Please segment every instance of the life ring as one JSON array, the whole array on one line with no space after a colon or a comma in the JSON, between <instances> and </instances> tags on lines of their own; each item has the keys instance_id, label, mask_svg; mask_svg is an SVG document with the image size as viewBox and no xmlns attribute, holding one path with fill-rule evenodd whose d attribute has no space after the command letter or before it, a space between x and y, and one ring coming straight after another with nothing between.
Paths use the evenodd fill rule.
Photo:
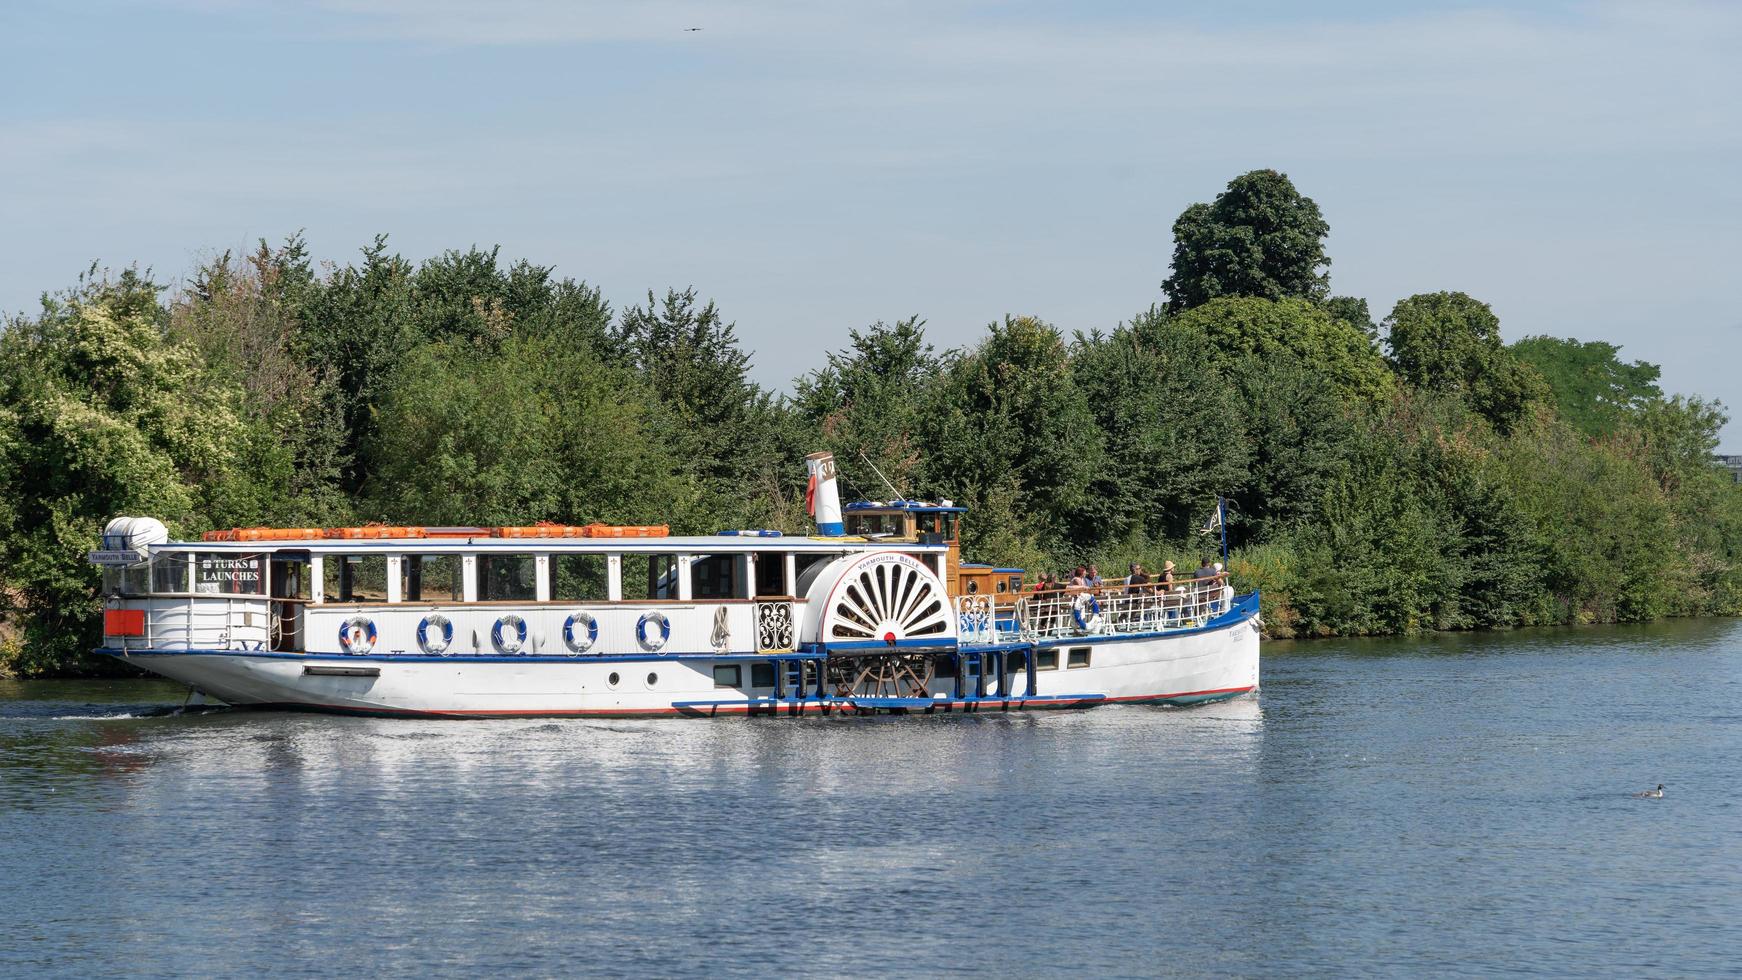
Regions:
<instances>
[{"instance_id":1,"label":"life ring","mask_svg":"<svg viewBox=\"0 0 1742 980\"><path fill-rule=\"evenodd\" d=\"M660 650L670 638L670 622L661 612L654 610L643 614L636 625L636 638L641 647L650 652ZM649 626L654 627L650 632Z\"/></svg>"},{"instance_id":2,"label":"life ring","mask_svg":"<svg viewBox=\"0 0 1742 980\"><path fill-rule=\"evenodd\" d=\"M1101 620L1101 607L1096 596L1092 594L1084 594L1079 596L1073 604L1072 617L1075 624L1080 630L1089 631L1099 627Z\"/></svg>"},{"instance_id":3,"label":"life ring","mask_svg":"<svg viewBox=\"0 0 1742 980\"><path fill-rule=\"evenodd\" d=\"M563 624L562 633L565 646L570 650L572 655L578 655L586 653L596 641L598 636L598 625L594 618L586 612L578 612L569 616Z\"/></svg>"},{"instance_id":4,"label":"life ring","mask_svg":"<svg viewBox=\"0 0 1742 980\"><path fill-rule=\"evenodd\" d=\"M499 618L492 627L491 635L493 644L498 651L505 655L514 655L522 652L528 635L527 626L522 618L512 613ZM513 631L511 635L505 635L505 627Z\"/></svg>"},{"instance_id":5,"label":"life ring","mask_svg":"<svg viewBox=\"0 0 1742 980\"><path fill-rule=\"evenodd\" d=\"M426 655L442 655L448 652L452 642L454 631L451 622L445 617L439 614L432 614L423 618L418 625L416 636L419 647ZM433 628L438 635L431 637L430 632Z\"/></svg>"},{"instance_id":6,"label":"life ring","mask_svg":"<svg viewBox=\"0 0 1742 980\"><path fill-rule=\"evenodd\" d=\"M365 655L370 653L378 638L377 628L370 618L359 616L346 619L339 627L338 637L341 648L347 653L355 655Z\"/></svg>"}]
</instances>

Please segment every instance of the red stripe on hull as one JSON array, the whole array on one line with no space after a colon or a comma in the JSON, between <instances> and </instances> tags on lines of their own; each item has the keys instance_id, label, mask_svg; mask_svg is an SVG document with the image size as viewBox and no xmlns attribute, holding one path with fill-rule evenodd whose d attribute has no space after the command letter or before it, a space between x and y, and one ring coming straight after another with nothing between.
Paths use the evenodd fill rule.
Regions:
<instances>
[{"instance_id":1,"label":"red stripe on hull","mask_svg":"<svg viewBox=\"0 0 1742 980\"><path fill-rule=\"evenodd\" d=\"M720 706L701 708L600 709L559 709L500 711L487 709L436 711L383 708L359 708L291 702L236 706L252 710L296 710L374 716L417 718L492 718L549 717L626 718L643 717L712 717L725 715L792 716L807 714L861 714L858 708L806 703L773 702L767 705ZM1024 699L965 701L946 700L929 709L899 709L909 713L1007 713L1013 711L1051 710L1077 710L1105 704L1160 702L1174 699L1223 695L1233 697L1256 690L1253 685L1235 688L1062 702L1028 701ZM865 709L872 713L883 709Z\"/></svg>"}]
</instances>

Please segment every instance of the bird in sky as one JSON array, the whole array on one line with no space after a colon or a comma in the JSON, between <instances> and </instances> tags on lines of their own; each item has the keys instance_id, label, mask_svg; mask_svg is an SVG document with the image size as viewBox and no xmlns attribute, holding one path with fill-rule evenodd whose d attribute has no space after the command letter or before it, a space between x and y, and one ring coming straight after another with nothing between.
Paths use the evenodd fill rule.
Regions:
<instances>
[{"instance_id":1,"label":"bird in sky","mask_svg":"<svg viewBox=\"0 0 1742 980\"><path fill-rule=\"evenodd\" d=\"M703 30L703 28L697 27L684 28L684 32L698 32Z\"/></svg>"}]
</instances>

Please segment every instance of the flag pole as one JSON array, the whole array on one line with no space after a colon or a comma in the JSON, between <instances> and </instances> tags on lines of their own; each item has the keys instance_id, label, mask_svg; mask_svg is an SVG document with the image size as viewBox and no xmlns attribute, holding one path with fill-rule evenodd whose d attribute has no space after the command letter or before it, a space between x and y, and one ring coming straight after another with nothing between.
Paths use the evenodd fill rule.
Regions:
<instances>
[{"instance_id":1,"label":"flag pole","mask_svg":"<svg viewBox=\"0 0 1742 980\"><path fill-rule=\"evenodd\" d=\"M1226 570L1228 561L1228 549L1226 527L1225 500L1224 496L1218 495L1218 522L1221 539L1221 548L1224 570Z\"/></svg>"}]
</instances>

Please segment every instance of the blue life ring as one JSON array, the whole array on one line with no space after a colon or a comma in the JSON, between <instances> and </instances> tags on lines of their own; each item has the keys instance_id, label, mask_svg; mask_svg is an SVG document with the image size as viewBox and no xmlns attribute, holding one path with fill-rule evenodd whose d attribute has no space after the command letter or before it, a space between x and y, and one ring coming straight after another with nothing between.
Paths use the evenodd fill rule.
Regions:
<instances>
[{"instance_id":1,"label":"blue life ring","mask_svg":"<svg viewBox=\"0 0 1742 980\"><path fill-rule=\"evenodd\" d=\"M1073 620L1079 630L1090 630L1090 617L1099 617L1101 613L1101 608L1097 598L1092 593L1081 596L1077 602L1073 604L1072 614ZM1090 611L1085 615L1085 608Z\"/></svg>"},{"instance_id":2,"label":"blue life ring","mask_svg":"<svg viewBox=\"0 0 1742 980\"><path fill-rule=\"evenodd\" d=\"M647 651L659 651L670 638L670 622L664 615L656 610L650 610L642 615L636 626L636 637L640 646ZM648 631L651 624L655 628L655 632Z\"/></svg>"},{"instance_id":3,"label":"blue life ring","mask_svg":"<svg viewBox=\"0 0 1742 980\"><path fill-rule=\"evenodd\" d=\"M493 626L491 635L493 644L498 651L505 655L514 655L523 652L528 633L524 620L517 615L509 614L499 618ZM504 635L504 626L513 630L512 638Z\"/></svg>"},{"instance_id":4,"label":"blue life ring","mask_svg":"<svg viewBox=\"0 0 1742 980\"><path fill-rule=\"evenodd\" d=\"M568 616L563 625L562 632L564 643L573 656L586 653L597 641L599 629L596 620L587 612L578 612Z\"/></svg>"},{"instance_id":5,"label":"blue life ring","mask_svg":"<svg viewBox=\"0 0 1742 980\"><path fill-rule=\"evenodd\" d=\"M355 655L365 655L370 653L378 638L377 628L371 619L360 616L353 616L340 624L338 634L339 643L344 652Z\"/></svg>"},{"instance_id":6,"label":"blue life ring","mask_svg":"<svg viewBox=\"0 0 1742 980\"><path fill-rule=\"evenodd\" d=\"M454 632L451 622L445 617L439 614L432 614L423 618L418 625L416 636L419 648L427 655L442 655L447 653L451 646ZM438 637L432 638L429 631L433 628L438 631Z\"/></svg>"}]
</instances>

